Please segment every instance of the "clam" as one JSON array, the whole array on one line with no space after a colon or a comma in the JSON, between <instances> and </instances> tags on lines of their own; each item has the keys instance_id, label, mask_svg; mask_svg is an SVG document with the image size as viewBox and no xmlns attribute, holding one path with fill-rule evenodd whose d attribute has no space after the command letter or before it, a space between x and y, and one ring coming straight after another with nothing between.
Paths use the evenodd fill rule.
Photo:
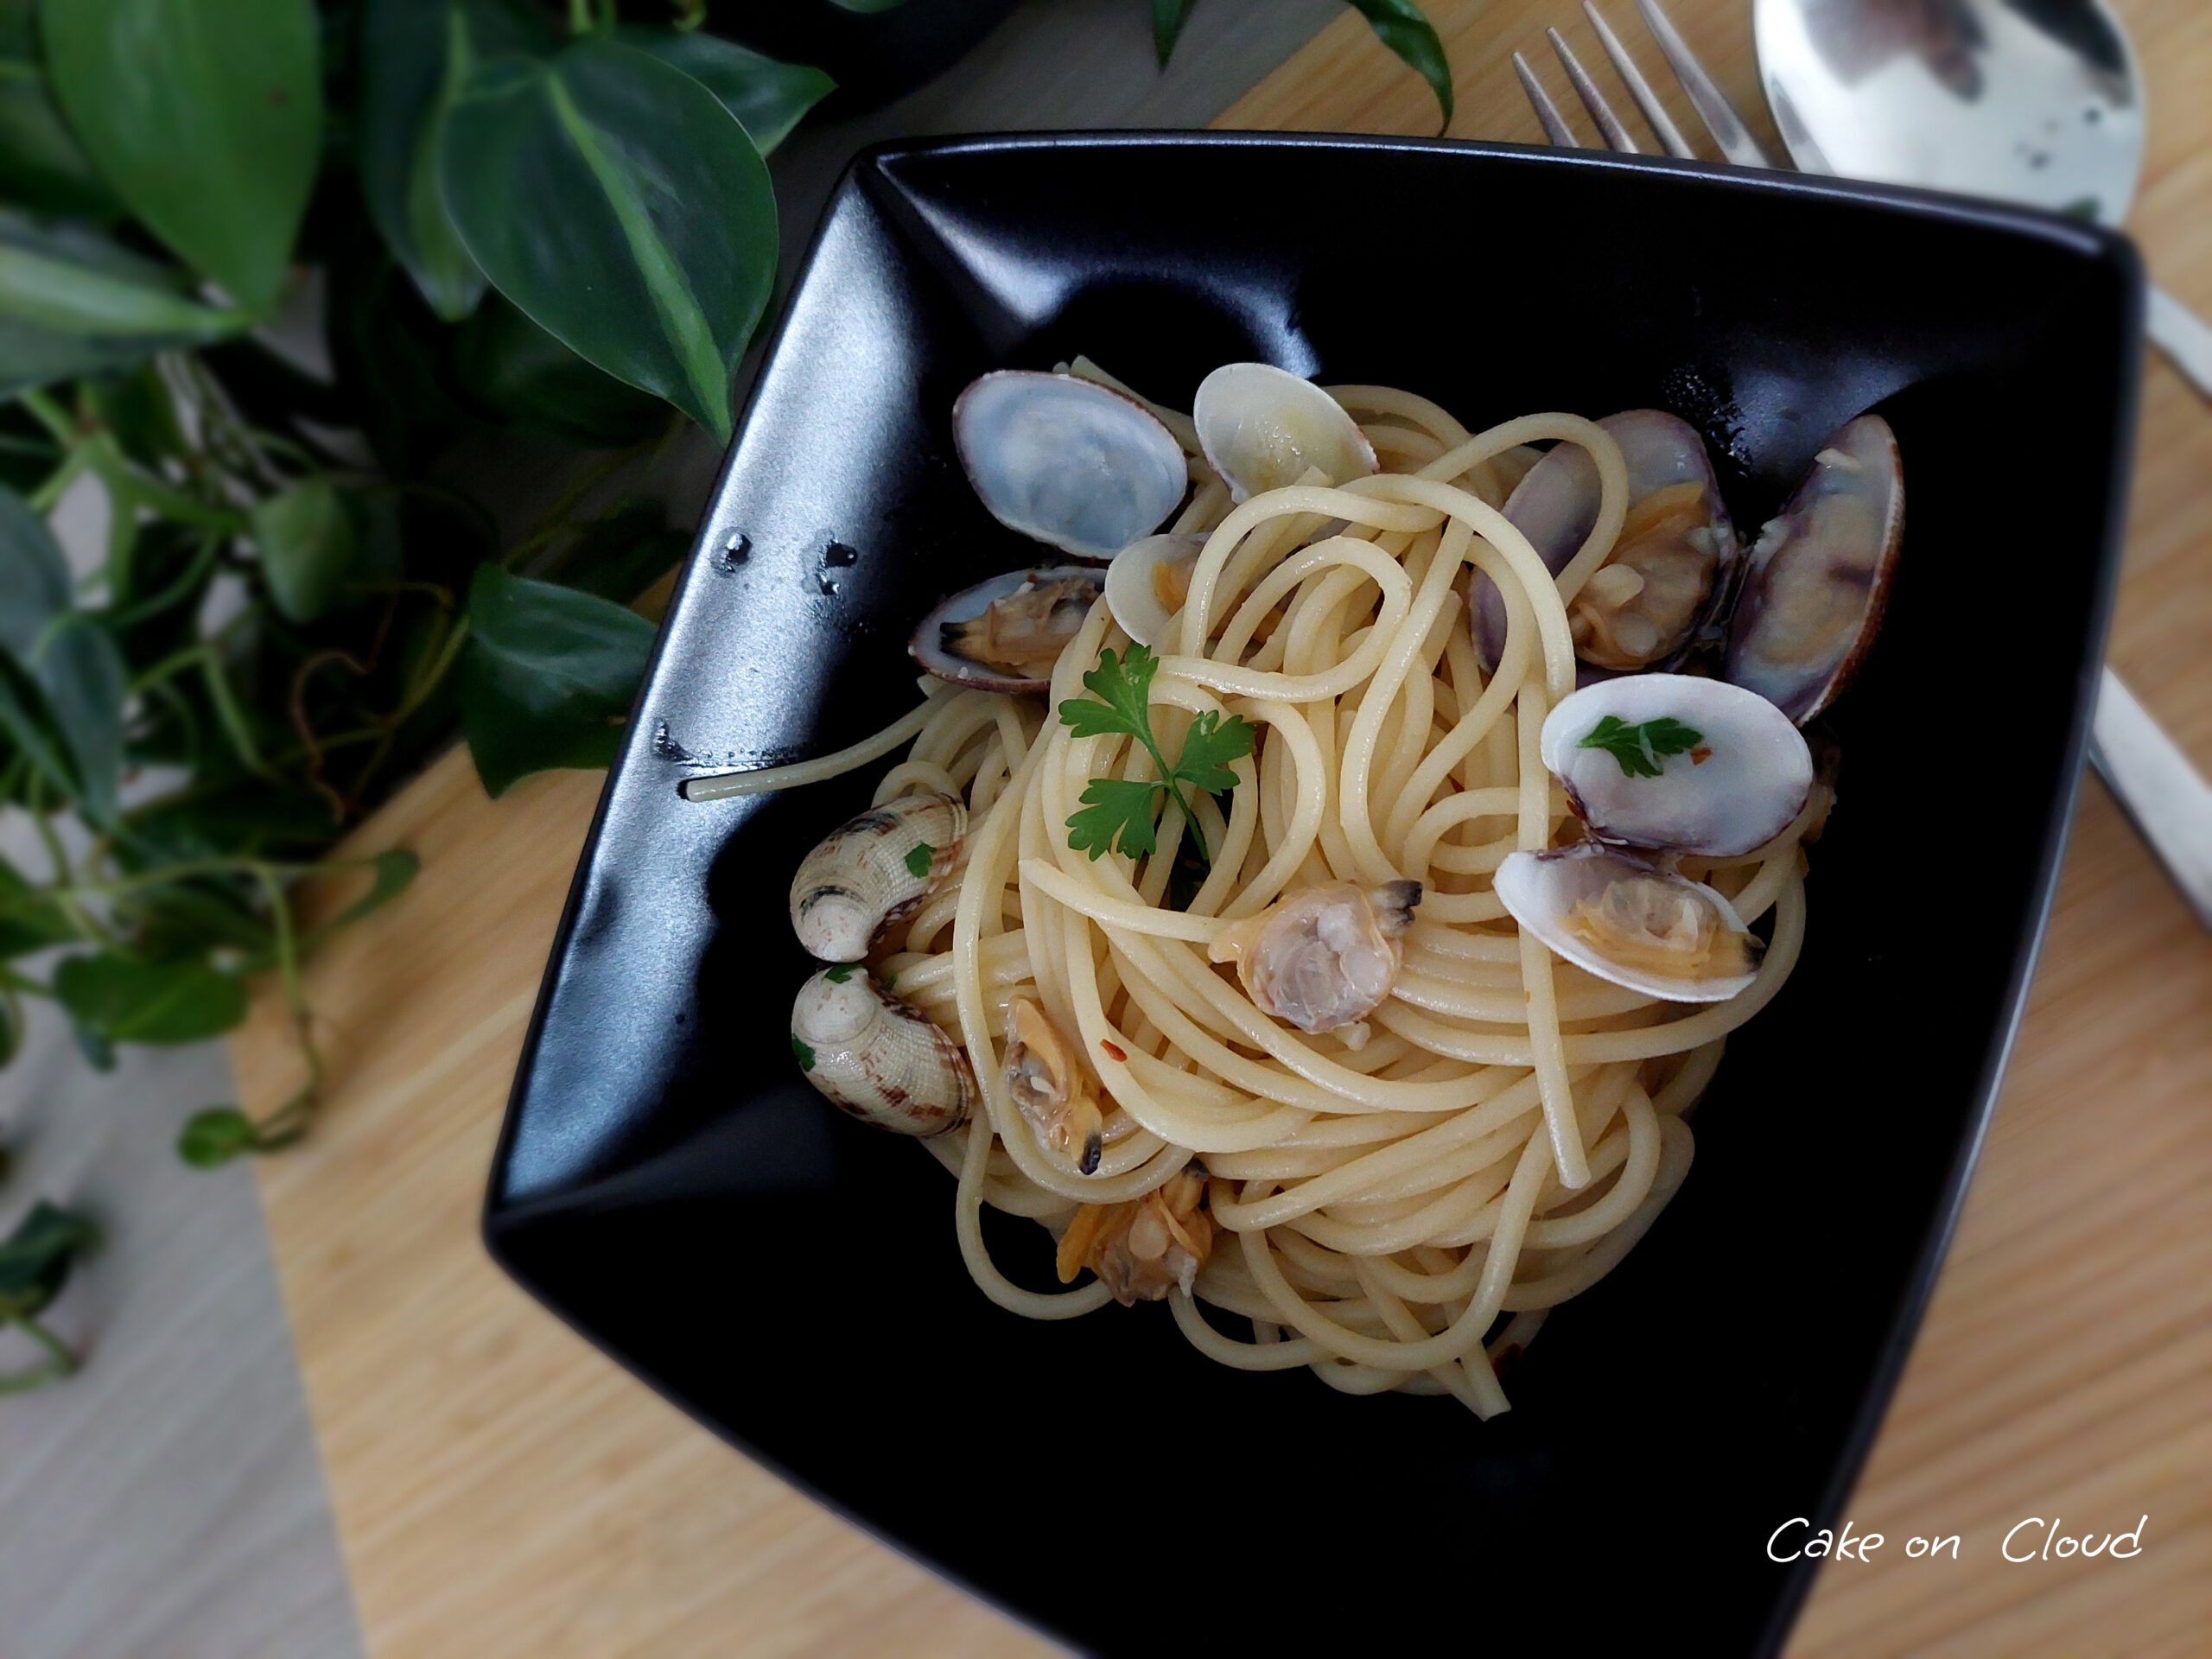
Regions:
<instances>
[{"instance_id":1,"label":"clam","mask_svg":"<svg viewBox=\"0 0 2212 1659\"><path fill-rule=\"evenodd\" d=\"M1365 1030L1358 1024L1389 996L1402 960L1402 938L1423 894L1420 882L1400 879L1370 889L1343 880L1294 891L1265 910L1222 930L1210 947L1211 961L1235 962L1245 991L1262 1011L1311 1034L1350 1028L1354 1047L1364 1040Z\"/></svg>"},{"instance_id":2,"label":"clam","mask_svg":"<svg viewBox=\"0 0 2212 1659\"><path fill-rule=\"evenodd\" d=\"M1056 1262L1059 1281L1071 1283L1083 1267L1089 1266L1121 1304L1162 1300L1173 1287L1189 1295L1197 1274L1210 1255L1216 1227L1207 1205L1207 1171L1195 1159L1160 1187L1138 1199L1109 1205L1081 1205L1059 1241Z\"/></svg>"},{"instance_id":3,"label":"clam","mask_svg":"<svg viewBox=\"0 0 2212 1659\"><path fill-rule=\"evenodd\" d=\"M1135 401L1095 382L1063 374L1001 370L980 377L961 393L951 413L955 442L969 480L986 508L1007 527L1081 557L1103 561L1158 526L1184 498L1189 477L1184 451L1161 423Z\"/></svg>"},{"instance_id":4,"label":"clam","mask_svg":"<svg viewBox=\"0 0 2212 1659\"><path fill-rule=\"evenodd\" d=\"M1805 803L1814 777L1811 754L1802 734L1768 700L1722 681L1672 674L1618 676L1562 698L1544 722L1540 739L1543 764L1560 779L1573 809L1603 842L1732 857L1761 846L1789 825Z\"/></svg>"},{"instance_id":5,"label":"clam","mask_svg":"<svg viewBox=\"0 0 2212 1659\"><path fill-rule=\"evenodd\" d=\"M855 817L833 831L808 855L795 874L790 893L791 920L802 947L819 960L849 963L860 961L884 925L912 912L958 861L968 821L965 806L954 797L933 791L905 794Z\"/></svg>"},{"instance_id":6,"label":"clam","mask_svg":"<svg viewBox=\"0 0 2212 1659\"><path fill-rule=\"evenodd\" d=\"M844 963L822 970L804 982L794 1005L791 1021L792 1050L810 1083L829 1100L854 1116L897 1133L928 1137L957 1128L967 1120L976 1098L976 1084L965 1055L951 1038L915 1009L883 988L861 965Z\"/></svg>"},{"instance_id":7,"label":"clam","mask_svg":"<svg viewBox=\"0 0 2212 1659\"><path fill-rule=\"evenodd\" d=\"M1726 645L1726 677L1768 698L1801 725L1828 706L1859 667L1879 627L1901 545L1904 503L1900 454L1892 431L1880 416L1861 415L1833 435L1782 514L1764 525L1752 550Z\"/></svg>"},{"instance_id":8,"label":"clam","mask_svg":"<svg viewBox=\"0 0 2212 1659\"><path fill-rule=\"evenodd\" d=\"M1586 842L1557 851L1512 853L1494 873L1494 892L1515 921L1560 957L1611 983L1671 1002L1725 1001L1752 983L1764 947L1724 896L1711 887L1598 843Z\"/></svg>"},{"instance_id":9,"label":"clam","mask_svg":"<svg viewBox=\"0 0 2212 1659\"><path fill-rule=\"evenodd\" d=\"M1105 598L1115 620L1135 644L1154 645L1164 634L1171 619L1184 607L1192 573L1206 538L1194 535L1160 534L1143 537L1119 552L1108 568L1104 586Z\"/></svg>"},{"instance_id":10,"label":"clam","mask_svg":"<svg viewBox=\"0 0 2212 1659\"><path fill-rule=\"evenodd\" d=\"M1311 467L1318 467L1333 485L1376 473L1378 464L1374 450L1349 413L1323 390L1307 380L1268 364L1246 362L1224 365L1205 377L1195 395L1192 416L1205 456L1230 487L1232 500L1241 503L1255 494L1294 484Z\"/></svg>"},{"instance_id":11,"label":"clam","mask_svg":"<svg viewBox=\"0 0 2212 1659\"><path fill-rule=\"evenodd\" d=\"M1077 1060L1076 1049L1034 999L1017 995L1008 1006L1004 1075L1013 1102L1048 1146L1069 1157L1084 1175L1096 1173L1103 1151L1103 1117L1089 1081Z\"/></svg>"},{"instance_id":12,"label":"clam","mask_svg":"<svg viewBox=\"0 0 2212 1659\"><path fill-rule=\"evenodd\" d=\"M1103 575L1096 566L1062 566L1026 569L995 577L950 596L925 616L910 639L909 654L928 672L966 687L1006 692L1044 691L1060 652L1080 628L1103 588Z\"/></svg>"},{"instance_id":13,"label":"clam","mask_svg":"<svg viewBox=\"0 0 2212 1659\"><path fill-rule=\"evenodd\" d=\"M1594 571L1568 607L1569 622L1580 660L1602 670L1634 672L1677 658L1693 645L1727 598L1741 554L1701 440L1689 424L1662 410L1635 410L1608 416L1599 423L1620 445L1627 468L1630 499L1626 520L1605 564ZM1555 575L1566 567L1595 526L1601 499L1597 468L1580 445L1561 442L1529 469L1508 499L1504 512ZM1505 613L1502 598L1487 575L1474 577L1478 645L1486 663L1496 664L1504 645Z\"/></svg>"}]
</instances>

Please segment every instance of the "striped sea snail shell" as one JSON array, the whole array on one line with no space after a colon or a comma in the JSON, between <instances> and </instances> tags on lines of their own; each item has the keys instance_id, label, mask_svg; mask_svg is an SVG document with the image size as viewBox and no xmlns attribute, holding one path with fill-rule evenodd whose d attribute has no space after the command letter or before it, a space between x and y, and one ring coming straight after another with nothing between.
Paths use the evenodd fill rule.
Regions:
<instances>
[{"instance_id":1,"label":"striped sea snail shell","mask_svg":"<svg viewBox=\"0 0 2212 1659\"><path fill-rule=\"evenodd\" d=\"M967 1121L978 1093L967 1058L951 1038L911 1006L887 991L861 966L840 963L819 971L803 983L794 1005L791 1021L792 1050L810 1083L828 1099L853 1116L897 1133L928 1137L955 1129Z\"/></svg>"},{"instance_id":2,"label":"striped sea snail shell","mask_svg":"<svg viewBox=\"0 0 2212 1659\"><path fill-rule=\"evenodd\" d=\"M958 860L967 825L967 810L957 798L937 791L906 794L861 814L831 832L802 862L793 879L790 897L791 920L802 947L818 960L857 963L886 924L911 912Z\"/></svg>"}]
</instances>

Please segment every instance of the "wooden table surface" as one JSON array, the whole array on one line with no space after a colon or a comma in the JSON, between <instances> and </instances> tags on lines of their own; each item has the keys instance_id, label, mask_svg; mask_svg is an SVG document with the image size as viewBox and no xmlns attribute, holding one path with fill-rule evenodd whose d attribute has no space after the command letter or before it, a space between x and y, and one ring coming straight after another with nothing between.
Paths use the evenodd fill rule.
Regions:
<instances>
[{"instance_id":1,"label":"wooden table surface","mask_svg":"<svg viewBox=\"0 0 2212 1659\"><path fill-rule=\"evenodd\" d=\"M1030 1654L1043 1644L784 1487L630 1379L505 1280L480 1249L475 1220L500 1112L568 880L601 783L595 773L542 777L489 804L459 753L434 766L361 833L360 845L416 848L424 871L409 896L326 949L308 975L335 1079L326 1116L306 1147L262 1166L262 1192L364 1631L372 1654ZM2086 789L2052 925L2005 1090L1928 1319L1848 1513L1894 1541L1874 1561L1827 1567L1791 1644L1795 1656L2197 1654L2212 1637L2212 946L2098 787ZM2212 760L2212 414L2163 362L2148 370L2126 573L2111 658L2202 768ZM2186 302L2212 313L2212 11L2200 0L2114 0L2140 48L2152 112L2150 159L2133 227L2159 279ZM1433 129L1429 99L1348 13L1224 118L1224 125L1418 133ZM1554 22L1587 49L1588 30L1566 0L1427 0L1458 75L1458 135L1535 140L1508 59ZM1999 1536L2029 1516L2104 1532L2148 1516L2140 1556L2126 1560L2003 1562ZM1741 3L1670 0L1677 22L1741 110L1759 109ZM294 1064L267 999L232 1049L243 1097L264 1109L292 1088ZM1905 1537L1961 1534L1960 1560L1908 1560ZM2033 488L2034 465L1991 488Z\"/></svg>"}]
</instances>

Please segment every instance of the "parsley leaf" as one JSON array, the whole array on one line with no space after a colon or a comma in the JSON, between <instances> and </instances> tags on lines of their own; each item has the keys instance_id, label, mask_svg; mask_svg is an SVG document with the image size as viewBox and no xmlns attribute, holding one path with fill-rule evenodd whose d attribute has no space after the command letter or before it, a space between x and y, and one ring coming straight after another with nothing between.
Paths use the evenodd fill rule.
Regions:
<instances>
[{"instance_id":1,"label":"parsley leaf","mask_svg":"<svg viewBox=\"0 0 2212 1659\"><path fill-rule=\"evenodd\" d=\"M1580 741L1579 747L1601 749L1611 753L1625 776L1656 778L1663 774L1663 757L1691 751L1704 741L1701 733L1668 715L1632 726L1612 715L1606 715Z\"/></svg>"},{"instance_id":2,"label":"parsley leaf","mask_svg":"<svg viewBox=\"0 0 2212 1659\"><path fill-rule=\"evenodd\" d=\"M919 842L909 852L904 861L911 875L917 879L926 879L933 862L936 849L927 842Z\"/></svg>"},{"instance_id":3,"label":"parsley leaf","mask_svg":"<svg viewBox=\"0 0 2212 1659\"><path fill-rule=\"evenodd\" d=\"M1214 795L1233 788L1236 779L1229 763L1254 753L1255 729L1243 719L1208 710L1193 720L1178 761L1171 766L1151 728L1148 693L1159 663L1148 648L1133 645L1123 659L1110 649L1102 652L1098 666L1084 676L1084 683L1096 699L1070 699L1059 704L1058 717L1077 736L1123 735L1137 740L1152 757L1160 778L1157 782L1094 778L1080 798L1085 808L1067 819L1071 849L1087 852L1093 860L1113 849L1134 857L1150 855L1157 847L1154 813L1170 799L1184 815L1201 860L1209 856L1198 836L1190 790Z\"/></svg>"},{"instance_id":4,"label":"parsley leaf","mask_svg":"<svg viewBox=\"0 0 2212 1659\"><path fill-rule=\"evenodd\" d=\"M1156 849L1155 798L1165 792L1162 785L1153 782L1096 778L1090 780L1080 798L1085 806L1067 820L1070 849L1087 853L1093 861L1112 849L1133 857L1147 855Z\"/></svg>"}]
</instances>

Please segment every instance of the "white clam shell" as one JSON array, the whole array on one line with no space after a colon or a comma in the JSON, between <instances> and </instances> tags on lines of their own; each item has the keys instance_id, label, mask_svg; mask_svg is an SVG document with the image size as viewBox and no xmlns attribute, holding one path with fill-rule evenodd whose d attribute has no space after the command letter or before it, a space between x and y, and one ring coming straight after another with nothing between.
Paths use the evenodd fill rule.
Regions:
<instances>
[{"instance_id":1,"label":"white clam shell","mask_svg":"<svg viewBox=\"0 0 2212 1659\"><path fill-rule=\"evenodd\" d=\"M995 602L1017 597L1025 588L1064 582L1078 588L1083 614L1071 615L1067 634L1071 639L1102 589L1103 578L1097 566L1039 567L1009 572L953 594L926 614L909 639L909 653L918 666L937 677L971 689L1012 693L1038 693L1049 686L1050 672L1026 673L961 657L944 645L946 625L970 622L982 616Z\"/></svg>"},{"instance_id":2,"label":"white clam shell","mask_svg":"<svg viewBox=\"0 0 2212 1659\"><path fill-rule=\"evenodd\" d=\"M1750 986L1756 977L1756 964L1763 948L1730 902L1716 890L1592 843L1542 853L1517 852L1508 856L1494 874L1494 892L1510 916L1556 955L1601 979L1661 1000L1679 1002L1713 1002L1728 1000ZM1705 978L1673 976L1611 959L1567 927L1566 918L1580 900L1601 895L1611 884L1625 878L1659 883L1712 906L1720 926L1747 941L1754 971Z\"/></svg>"},{"instance_id":3,"label":"white clam shell","mask_svg":"<svg viewBox=\"0 0 2212 1659\"><path fill-rule=\"evenodd\" d=\"M1721 599L1739 553L1703 441L1688 423L1665 411L1645 409L1621 411L1597 423L1619 444L1627 472L1630 507L1661 489L1694 480L1703 486L1708 527L1722 540L1722 562L1711 600ZM1560 442L1528 471L1505 502L1504 514L1523 534L1554 575L1563 569L1588 537L1599 512L1602 496L1596 467L1580 444ZM1503 647L1506 620L1503 601L1488 576L1478 572L1473 583L1477 646L1485 664L1495 664Z\"/></svg>"},{"instance_id":4,"label":"white clam shell","mask_svg":"<svg viewBox=\"0 0 2212 1659\"><path fill-rule=\"evenodd\" d=\"M1236 963L1240 981L1256 1007L1300 1029L1315 1033L1355 1026L1388 998L1402 963L1402 939L1423 895L1421 883L1401 879L1370 889L1343 880L1294 890L1264 910L1224 928L1209 947L1210 960Z\"/></svg>"},{"instance_id":5,"label":"white clam shell","mask_svg":"<svg viewBox=\"0 0 2212 1659\"><path fill-rule=\"evenodd\" d=\"M1641 674L1609 679L1572 694L1550 711L1540 734L1542 761L1562 783L1575 810L1601 839L1643 848L1672 849L1713 856L1732 856L1757 849L1785 829L1805 804L1815 772L1809 748L1796 726L1767 699L1722 681L1670 674ZM1632 775L1611 750L1583 744L1609 715L1630 728L1669 717L1698 733L1698 746L1688 752L1646 757L1661 769L1658 777Z\"/></svg>"},{"instance_id":6,"label":"white clam shell","mask_svg":"<svg viewBox=\"0 0 2212 1659\"><path fill-rule=\"evenodd\" d=\"M794 1004L791 1029L794 1053L810 1083L828 1099L853 1116L896 1132L924 1137L945 1133L965 1122L978 1096L976 1081L965 1055L951 1038L916 1010L887 991L858 965L846 964L823 969L804 982Z\"/></svg>"},{"instance_id":7,"label":"white clam shell","mask_svg":"<svg viewBox=\"0 0 2212 1659\"><path fill-rule=\"evenodd\" d=\"M1309 467L1317 467L1335 485L1372 474L1378 468L1375 452L1351 416L1333 398L1310 381L1269 365L1246 361L1217 367L1201 382L1193 401L1192 417L1205 456L1229 486L1234 502L1295 483Z\"/></svg>"},{"instance_id":8,"label":"white clam shell","mask_svg":"<svg viewBox=\"0 0 2212 1659\"><path fill-rule=\"evenodd\" d=\"M1159 534L1141 538L1117 554L1108 568L1104 587L1105 598L1116 621L1136 645L1155 645L1165 632L1173 614L1159 597L1154 575L1161 566L1194 559L1205 545L1205 537L1194 535Z\"/></svg>"},{"instance_id":9,"label":"white clam shell","mask_svg":"<svg viewBox=\"0 0 2212 1659\"><path fill-rule=\"evenodd\" d=\"M1182 448L1160 421L1136 402L1094 382L1063 374L999 370L971 382L956 402L951 417L956 444L969 480L987 509L1009 528L1082 557L1103 562L1159 525L1183 499L1189 473Z\"/></svg>"},{"instance_id":10,"label":"white clam shell","mask_svg":"<svg viewBox=\"0 0 2212 1659\"><path fill-rule=\"evenodd\" d=\"M1900 453L1892 430L1879 416L1862 415L1832 436L1782 514L1764 526L1752 552L1731 628L1726 663L1726 678L1769 698L1801 725L1828 706L1856 672L1878 631L1902 542L1904 502Z\"/></svg>"},{"instance_id":11,"label":"white clam shell","mask_svg":"<svg viewBox=\"0 0 2212 1659\"><path fill-rule=\"evenodd\" d=\"M806 856L794 875L790 894L790 918L801 946L820 961L859 962L885 924L912 911L959 859L967 824L966 807L951 795L928 792L904 794L859 815L835 830Z\"/></svg>"}]
</instances>

